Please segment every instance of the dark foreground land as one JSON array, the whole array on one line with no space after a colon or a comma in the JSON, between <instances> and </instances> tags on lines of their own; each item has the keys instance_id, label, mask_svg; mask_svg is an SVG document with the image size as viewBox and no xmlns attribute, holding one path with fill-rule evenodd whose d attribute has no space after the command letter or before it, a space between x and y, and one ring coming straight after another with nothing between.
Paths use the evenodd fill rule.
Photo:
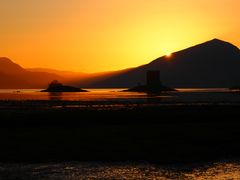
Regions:
<instances>
[{"instance_id":1,"label":"dark foreground land","mask_svg":"<svg viewBox=\"0 0 240 180\"><path fill-rule=\"evenodd\" d=\"M52 103L46 101L32 102L6 102L0 102L0 141L1 145L0 152L0 161L5 162L22 162L77 161L146 161L160 163L195 162L213 160L221 158L240 157L240 104L181 104L157 106L153 104L148 106L126 104L114 106L101 105L67 106L62 106L62 102Z\"/></svg>"}]
</instances>

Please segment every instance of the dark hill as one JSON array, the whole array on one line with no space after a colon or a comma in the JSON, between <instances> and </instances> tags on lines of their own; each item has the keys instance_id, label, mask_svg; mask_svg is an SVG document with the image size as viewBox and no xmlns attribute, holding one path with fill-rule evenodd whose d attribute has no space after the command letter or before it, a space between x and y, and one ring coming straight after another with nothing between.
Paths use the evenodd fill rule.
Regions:
<instances>
[{"instance_id":1,"label":"dark hill","mask_svg":"<svg viewBox=\"0 0 240 180\"><path fill-rule=\"evenodd\" d=\"M61 81L62 77L54 74L43 72L31 72L26 70L17 64L13 62L9 59L4 57L0 58L0 88L43 88L47 86L49 82L55 79L60 79Z\"/></svg>"},{"instance_id":2,"label":"dark hill","mask_svg":"<svg viewBox=\"0 0 240 180\"><path fill-rule=\"evenodd\" d=\"M13 63L9 58L0 58L0 88L45 88L49 82L55 79L62 81L65 84L73 86L86 88L87 87L134 87L139 83L144 84L146 83L145 79L146 79L145 75L148 70L160 70L161 74L161 80L166 86L175 87L231 87L240 86L240 50L235 46L227 42L216 39L173 53L171 57L163 56L153 61L148 64L133 68L118 71L89 74L77 73L61 73L59 74L48 72L48 70L41 69L35 70L28 70L23 68L17 64ZM41 71L45 71L47 72L39 72Z\"/></svg>"},{"instance_id":3,"label":"dark hill","mask_svg":"<svg viewBox=\"0 0 240 180\"><path fill-rule=\"evenodd\" d=\"M138 82L145 84L145 75L146 71L151 70L161 70L161 78L162 82L168 86L175 87L231 87L240 84L240 50L235 46L227 42L216 39L212 40L189 48L173 53L171 57L164 56L157 59L148 64L119 73L101 81L96 82L90 85L90 87L134 87ZM84 87L84 83L80 82L77 84Z\"/></svg>"},{"instance_id":4,"label":"dark hill","mask_svg":"<svg viewBox=\"0 0 240 180\"><path fill-rule=\"evenodd\" d=\"M17 64L13 62L9 59L5 57L0 57L0 72L6 74L17 74L24 73L25 71L22 67Z\"/></svg>"}]
</instances>

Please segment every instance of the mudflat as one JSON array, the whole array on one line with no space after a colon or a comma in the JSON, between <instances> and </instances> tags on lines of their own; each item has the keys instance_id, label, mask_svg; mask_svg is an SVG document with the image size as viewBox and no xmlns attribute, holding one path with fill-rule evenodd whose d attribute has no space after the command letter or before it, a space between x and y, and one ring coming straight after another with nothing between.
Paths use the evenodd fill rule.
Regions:
<instances>
[{"instance_id":1,"label":"mudflat","mask_svg":"<svg viewBox=\"0 0 240 180\"><path fill-rule=\"evenodd\" d=\"M24 162L79 161L135 161L137 160L160 163L195 162L213 160L221 158L240 157L240 123L239 119L240 111L240 104L216 104L212 103L206 104L165 104L160 106L155 104L142 105L140 104L109 104L97 102L75 104L71 104L71 102L29 101L1 101L0 106L1 121L0 122L0 139L1 143L0 158L2 162Z\"/></svg>"}]
</instances>

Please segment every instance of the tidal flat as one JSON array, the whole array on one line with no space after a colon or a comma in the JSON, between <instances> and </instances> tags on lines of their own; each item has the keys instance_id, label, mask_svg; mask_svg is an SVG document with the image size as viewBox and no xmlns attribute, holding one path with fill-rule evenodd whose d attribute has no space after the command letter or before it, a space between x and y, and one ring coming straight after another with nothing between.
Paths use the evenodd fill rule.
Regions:
<instances>
[{"instance_id":1,"label":"tidal flat","mask_svg":"<svg viewBox=\"0 0 240 180\"><path fill-rule=\"evenodd\" d=\"M225 92L210 92L206 95L202 92L190 93L184 94L179 93L171 94L163 94L159 96L147 96L140 94L136 96L119 94L107 95L97 99L91 94L92 99L70 100L64 100L60 98L44 99L0 99L0 139L1 143L0 154L0 177L4 179L17 177L24 179L79 179L90 178L141 179L171 179L178 178L187 179L206 178L239 177L240 137L240 102L234 98L240 94ZM221 163L223 159L231 161ZM73 97L72 93L66 96ZM175 99L171 98L176 95Z\"/></svg>"},{"instance_id":2,"label":"tidal flat","mask_svg":"<svg viewBox=\"0 0 240 180\"><path fill-rule=\"evenodd\" d=\"M0 133L1 147L0 161L11 162L68 161L133 161L142 160L150 162L161 163L194 162L239 156L240 148L239 142L240 138L240 123L239 119L240 111L240 105L236 104L170 104L158 106L153 104L145 106L143 105L119 104L113 108L109 105L92 104L83 106L55 106L59 103L57 102L51 107L47 106L45 101L15 102L11 100L11 108L0 107L1 117L1 129ZM59 101L60 104L68 102ZM33 102L37 104L36 108L33 104ZM28 106L23 106L25 102Z\"/></svg>"}]
</instances>

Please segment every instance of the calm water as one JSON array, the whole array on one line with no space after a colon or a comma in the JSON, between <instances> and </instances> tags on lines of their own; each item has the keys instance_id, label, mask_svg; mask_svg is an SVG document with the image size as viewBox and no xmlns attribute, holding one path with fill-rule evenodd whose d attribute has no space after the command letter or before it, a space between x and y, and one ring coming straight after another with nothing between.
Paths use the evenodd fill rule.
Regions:
<instances>
[{"instance_id":1,"label":"calm water","mask_svg":"<svg viewBox=\"0 0 240 180\"><path fill-rule=\"evenodd\" d=\"M17 179L20 180L65 180L96 179L148 179L171 180L203 180L207 179L214 180L234 180L232 179L240 180L240 162L222 162L202 165L188 166L187 165L181 166L162 166L150 164L142 163L78 163L74 163L63 163L59 164L55 163L43 164L0 164L0 179L9 180Z\"/></svg>"},{"instance_id":2,"label":"calm water","mask_svg":"<svg viewBox=\"0 0 240 180\"><path fill-rule=\"evenodd\" d=\"M0 89L0 100L52 100L75 101L120 101L141 102L145 102L150 99L157 100L160 102L240 102L240 92L233 92L227 89L223 89L219 88L220 89L178 89L178 92L173 92L163 93L160 95L150 95L145 93L125 92L120 91L124 89L87 89L91 92L62 93L52 93L42 92L38 89Z\"/></svg>"}]
</instances>

